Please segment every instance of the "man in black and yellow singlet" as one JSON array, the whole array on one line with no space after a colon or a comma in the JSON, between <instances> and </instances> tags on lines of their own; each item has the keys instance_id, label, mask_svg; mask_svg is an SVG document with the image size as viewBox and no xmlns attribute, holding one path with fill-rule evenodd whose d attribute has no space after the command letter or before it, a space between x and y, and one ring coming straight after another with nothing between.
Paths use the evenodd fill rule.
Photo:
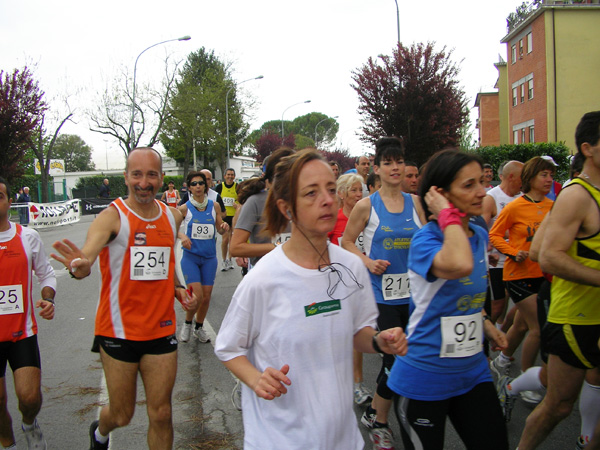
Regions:
<instances>
[{"instance_id":1,"label":"man in black and yellow singlet","mask_svg":"<svg viewBox=\"0 0 600 450\"><path fill-rule=\"evenodd\" d=\"M551 293L551 302L546 325L542 332L542 346L549 355L547 395L528 418L518 448L522 450L537 448L554 427L564 418L569 415L581 389L587 371L598 379L600 360L600 111L585 114L576 128L575 138L578 150L585 158L583 172L566 187L557 198L549 217L540 254L540 262L543 270L554 275ZM587 446L594 449L600 440L600 423ZM588 395L599 395L593 392Z\"/></svg>"},{"instance_id":2,"label":"man in black and yellow singlet","mask_svg":"<svg viewBox=\"0 0 600 450\"><path fill-rule=\"evenodd\" d=\"M235 268L229 254L229 244L233 230L232 221L238 206L237 197L237 184L235 181L235 170L229 167L225 172L224 181L215 188L215 190L221 197L225 206L226 214L224 221L229 224L229 231L222 235L222 243L221 247L222 255L222 271L224 271Z\"/></svg>"}]
</instances>

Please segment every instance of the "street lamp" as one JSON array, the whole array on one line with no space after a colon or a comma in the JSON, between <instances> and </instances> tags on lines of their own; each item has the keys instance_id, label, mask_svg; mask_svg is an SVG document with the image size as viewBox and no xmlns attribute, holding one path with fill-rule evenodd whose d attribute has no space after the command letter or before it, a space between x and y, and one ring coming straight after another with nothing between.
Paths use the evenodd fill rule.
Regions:
<instances>
[{"instance_id":1,"label":"street lamp","mask_svg":"<svg viewBox=\"0 0 600 450\"><path fill-rule=\"evenodd\" d=\"M320 123L332 119L336 119L340 116L335 116L333 117L328 117L318 122L315 127L315 147L317 147L317 137L318 139L317 129Z\"/></svg>"},{"instance_id":2,"label":"street lamp","mask_svg":"<svg viewBox=\"0 0 600 450\"><path fill-rule=\"evenodd\" d=\"M312 100L307 100L302 102L296 103L290 106L283 111L281 119L281 138L283 143L284 135L284 123L283 118L286 111L294 106L305 103L310 103L311 101Z\"/></svg>"},{"instance_id":3,"label":"street lamp","mask_svg":"<svg viewBox=\"0 0 600 450\"><path fill-rule=\"evenodd\" d=\"M135 103L136 79L137 63L142 54L148 50L156 46L170 42L175 41L186 41L192 38L188 35L182 37L163 41L159 42L148 47L141 52L137 57L135 61L134 68L133 84L131 116L131 123L129 136L130 138L130 146L133 146L135 135L134 135Z\"/></svg>"},{"instance_id":4,"label":"street lamp","mask_svg":"<svg viewBox=\"0 0 600 450\"><path fill-rule=\"evenodd\" d=\"M397 26L398 40L398 44L400 44L400 29L399 12L398 1L396 0L394 0L396 4L397 12Z\"/></svg>"},{"instance_id":5,"label":"street lamp","mask_svg":"<svg viewBox=\"0 0 600 450\"><path fill-rule=\"evenodd\" d=\"M227 149L227 168L231 167L230 162L230 140L229 129L228 106L228 96L230 92L236 86L235 84L226 92L226 127ZM262 79L265 78L261 75L256 77L245 80L237 84L239 85L249 81Z\"/></svg>"},{"instance_id":6,"label":"street lamp","mask_svg":"<svg viewBox=\"0 0 600 450\"><path fill-rule=\"evenodd\" d=\"M400 45L400 8L398 8L398 0L394 0L396 3L396 23L398 27L398 45Z\"/></svg>"}]
</instances>

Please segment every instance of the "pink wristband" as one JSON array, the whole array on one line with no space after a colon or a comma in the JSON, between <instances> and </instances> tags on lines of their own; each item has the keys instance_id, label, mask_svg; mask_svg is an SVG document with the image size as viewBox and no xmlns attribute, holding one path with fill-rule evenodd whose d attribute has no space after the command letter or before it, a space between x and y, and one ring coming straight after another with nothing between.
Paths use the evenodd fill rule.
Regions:
<instances>
[{"instance_id":1,"label":"pink wristband","mask_svg":"<svg viewBox=\"0 0 600 450\"><path fill-rule=\"evenodd\" d=\"M455 207L443 208L438 215L437 221L440 228L443 232L447 226L452 225L462 225L462 218L466 216L466 214L461 212Z\"/></svg>"}]
</instances>

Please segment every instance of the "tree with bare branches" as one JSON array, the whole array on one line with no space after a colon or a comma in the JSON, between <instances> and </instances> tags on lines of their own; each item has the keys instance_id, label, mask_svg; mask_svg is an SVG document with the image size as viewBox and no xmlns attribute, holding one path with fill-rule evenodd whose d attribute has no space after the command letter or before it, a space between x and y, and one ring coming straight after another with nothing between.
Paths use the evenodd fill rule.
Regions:
<instances>
[{"instance_id":1,"label":"tree with bare branches","mask_svg":"<svg viewBox=\"0 0 600 450\"><path fill-rule=\"evenodd\" d=\"M130 136L132 96L133 86L126 71L122 71L104 91L98 94L99 100L96 107L88 113L92 125L89 130L114 138L118 143L126 158L131 150L141 145L151 147L159 141L159 135L168 116L168 108L169 98L175 85L178 63L171 63L169 56L165 60L163 80L158 88L147 83L136 86L135 106L136 110L134 126L135 130L133 142Z\"/></svg>"}]
</instances>

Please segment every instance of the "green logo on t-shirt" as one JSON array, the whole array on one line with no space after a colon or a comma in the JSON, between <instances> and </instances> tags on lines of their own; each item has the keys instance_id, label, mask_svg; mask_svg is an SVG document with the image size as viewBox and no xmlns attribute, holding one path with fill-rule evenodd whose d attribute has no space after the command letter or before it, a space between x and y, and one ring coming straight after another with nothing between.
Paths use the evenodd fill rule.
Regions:
<instances>
[{"instance_id":1,"label":"green logo on t-shirt","mask_svg":"<svg viewBox=\"0 0 600 450\"><path fill-rule=\"evenodd\" d=\"M341 305L340 300L331 300L317 303L313 303L304 307L306 317L314 316L319 314L328 313L334 311L341 310Z\"/></svg>"}]
</instances>

